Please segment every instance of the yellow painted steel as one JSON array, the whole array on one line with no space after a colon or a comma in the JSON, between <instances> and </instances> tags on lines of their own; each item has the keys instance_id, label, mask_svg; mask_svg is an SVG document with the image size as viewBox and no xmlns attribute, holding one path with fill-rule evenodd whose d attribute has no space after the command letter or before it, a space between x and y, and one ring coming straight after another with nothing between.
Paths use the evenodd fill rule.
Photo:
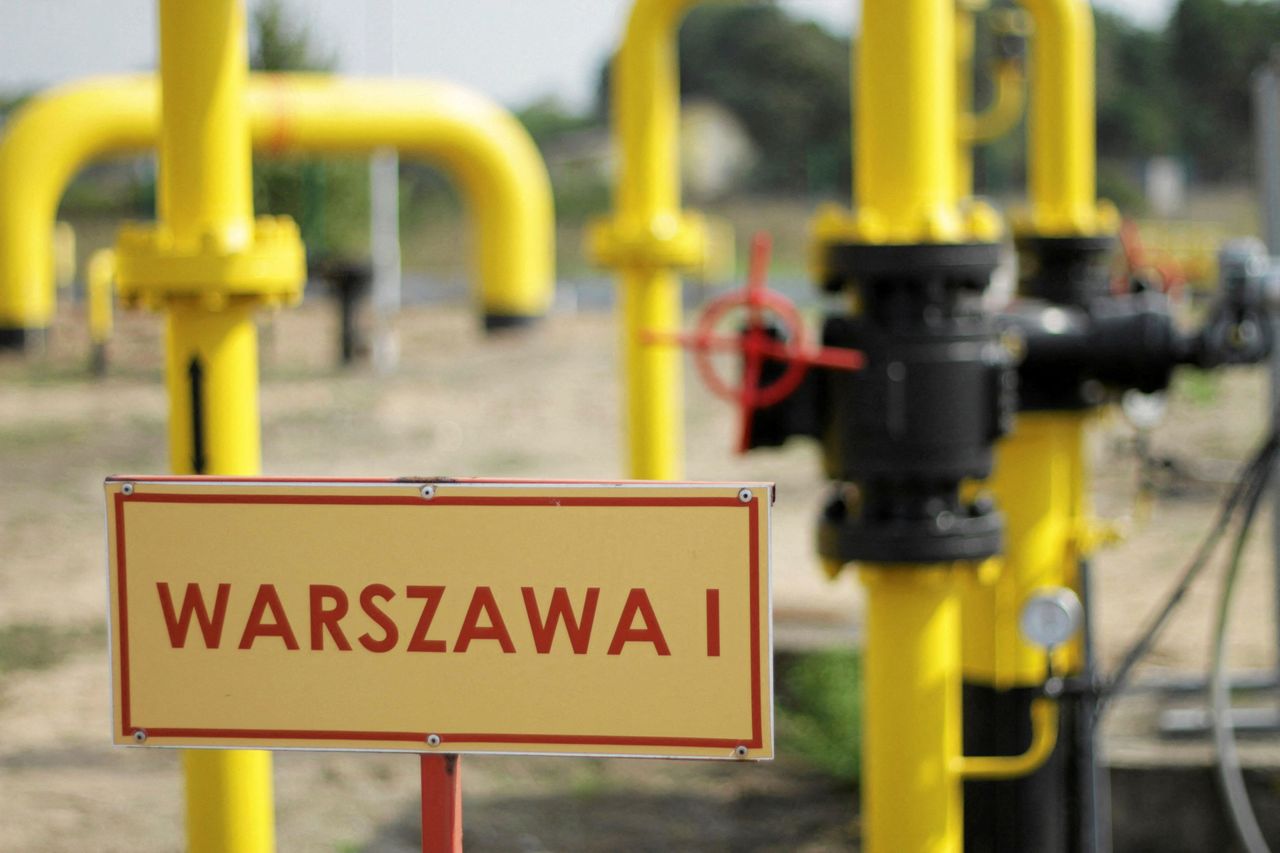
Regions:
<instances>
[{"instance_id":1,"label":"yellow painted steel","mask_svg":"<svg viewBox=\"0 0 1280 853\"><path fill-rule=\"evenodd\" d=\"M959 571L951 565L915 566L862 566L859 573L867 591L863 686L864 692L862 789L863 849L875 853L958 853L962 848L961 789L958 770L961 753L960 702L960 650L956 641L960 628Z\"/></svg>"},{"instance_id":2,"label":"yellow painted steel","mask_svg":"<svg viewBox=\"0 0 1280 853\"><path fill-rule=\"evenodd\" d=\"M554 285L553 216L549 177L531 138L511 115L487 99L458 86L438 82L376 79L342 80L321 75L253 75L248 88L249 123L255 149L260 152L368 152L380 147L397 146L403 155L438 165L456 181L473 220L477 299L490 314L539 315L549 306ZM0 150L0 327L47 328L54 313L51 229L59 198L78 168L98 157L140 151L155 146L159 133L159 97L156 80L150 74L93 79L56 89L33 99L10 120ZM133 254L146 251L151 232L140 233ZM175 271L158 269L157 257L150 266L161 278L171 278ZM244 275L227 271L221 278L242 280ZM161 251L171 265L181 262ZM209 266L198 262L195 275ZM192 269L176 273L191 278ZM273 226L288 231L287 222Z\"/></svg>"},{"instance_id":3,"label":"yellow painted steel","mask_svg":"<svg viewBox=\"0 0 1280 853\"><path fill-rule=\"evenodd\" d=\"M955 0L872 0L864 4L854 80L856 112L854 153L856 216L862 238L868 242L907 243L960 241L968 235L957 205L954 150L957 119L955 75Z\"/></svg>"},{"instance_id":4,"label":"yellow painted steel","mask_svg":"<svg viewBox=\"0 0 1280 853\"><path fill-rule=\"evenodd\" d=\"M1034 30L1031 51L1031 104L1028 120L1028 178L1029 208L1018 229L1043 236L1079 236L1112 233L1118 223L1114 208L1096 204L1096 161L1094 31L1092 12L1087 0L1019 0L1032 19Z\"/></svg>"},{"instance_id":5,"label":"yellow painted steel","mask_svg":"<svg viewBox=\"0 0 1280 853\"><path fill-rule=\"evenodd\" d=\"M239 853L243 851L274 851L274 831L270 808L272 795L271 780L271 754L264 751L235 751L187 750L182 754L187 783L188 817L188 853Z\"/></svg>"},{"instance_id":6,"label":"yellow painted steel","mask_svg":"<svg viewBox=\"0 0 1280 853\"><path fill-rule=\"evenodd\" d=\"M639 479L677 479L683 469L682 379L680 351L672 346L646 344L643 335L675 333L681 326L681 271L703 266L707 257L706 226L701 218L680 210L678 126L679 108L676 32L683 15L699 0L635 0L615 63L612 87L614 132L619 155L614 217L595 226L589 236L589 250L596 263L618 270L621 286L621 347L624 365L629 476Z\"/></svg>"},{"instance_id":7,"label":"yellow painted steel","mask_svg":"<svg viewBox=\"0 0 1280 853\"><path fill-rule=\"evenodd\" d=\"M302 247L293 224L278 219L255 223L252 204L250 135L245 100L247 53L244 0L209 0L200 3L160 0L160 56L161 96L159 221L154 231L124 230L116 247L120 294L167 310L167 371L171 465L176 473L258 474L260 465L256 326L252 314L263 302L297 298L305 275ZM271 762L267 752L219 752L186 755L188 849L197 853L267 853L274 850Z\"/></svg>"},{"instance_id":8,"label":"yellow painted steel","mask_svg":"<svg viewBox=\"0 0 1280 853\"><path fill-rule=\"evenodd\" d=\"M90 337L93 345L104 346L110 339L113 331L114 319L113 301L114 293L115 261L114 252L108 249L101 249L94 252L89 259L87 270L87 284Z\"/></svg>"},{"instance_id":9,"label":"yellow painted steel","mask_svg":"<svg viewBox=\"0 0 1280 853\"><path fill-rule=\"evenodd\" d=\"M58 199L79 167L95 157L133 150L146 143L136 140L154 140L158 105L154 87L145 93L136 87L119 88L114 80L98 80L63 86L32 99L10 117L0 148L0 325L12 328L48 328L53 315L55 298L52 240L52 232Z\"/></svg>"},{"instance_id":10,"label":"yellow painted steel","mask_svg":"<svg viewBox=\"0 0 1280 853\"><path fill-rule=\"evenodd\" d=\"M957 773L966 780L1008 780L1031 774L1044 765L1056 749L1059 723L1059 708L1056 700L1041 697L1033 700L1030 711L1032 719L1032 740L1027 750L1020 755L1010 756L962 757L957 764Z\"/></svg>"},{"instance_id":11,"label":"yellow painted steel","mask_svg":"<svg viewBox=\"0 0 1280 853\"><path fill-rule=\"evenodd\" d=\"M1045 650L1024 640L1018 624L1023 603L1041 587L1076 587L1078 561L1088 547L1088 504L1084 442L1088 416L1081 412L1026 412L1019 415L1013 433L997 443L994 475L988 484L1005 516L1005 549L1002 569L992 584L968 584L963 595L963 663L965 678L1001 690L1039 686L1047 676ZM1054 652L1054 671L1065 674L1077 672L1081 663L1079 641L1072 641Z\"/></svg>"},{"instance_id":12,"label":"yellow painted steel","mask_svg":"<svg viewBox=\"0 0 1280 853\"><path fill-rule=\"evenodd\" d=\"M465 88L443 82L400 80L351 80L313 75L283 75L263 78L250 87L250 112L255 145L271 150L365 153L379 147L394 147L404 157L435 164L455 180L472 217L474 263L478 284L475 300L490 314L538 316L549 310L554 290L554 216L550 178L535 144L520 122L493 101Z\"/></svg>"}]
</instances>

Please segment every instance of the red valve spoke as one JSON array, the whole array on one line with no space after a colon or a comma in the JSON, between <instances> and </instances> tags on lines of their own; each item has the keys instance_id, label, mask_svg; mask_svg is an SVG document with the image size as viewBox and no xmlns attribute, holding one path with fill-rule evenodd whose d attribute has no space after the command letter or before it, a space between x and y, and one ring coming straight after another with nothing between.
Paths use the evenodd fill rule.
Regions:
<instances>
[{"instance_id":1,"label":"red valve spoke","mask_svg":"<svg viewBox=\"0 0 1280 853\"><path fill-rule=\"evenodd\" d=\"M752 239L747 285L743 289L722 295L708 303L694 332L665 333L645 332L641 340L648 344L676 344L692 350L696 368L712 392L737 404L742 412L741 452L747 450L754 411L778 404L798 388L811 366L851 371L861 369L865 363L864 355L856 350L808 345L802 316L785 296L766 287L766 277L771 245L768 235L761 233ZM729 385L712 366L711 353L738 352L742 356L741 385ZM746 318L740 334L733 336L715 332L717 328L733 310L745 310ZM786 365L777 377L767 384L762 384L766 360Z\"/></svg>"}]
</instances>

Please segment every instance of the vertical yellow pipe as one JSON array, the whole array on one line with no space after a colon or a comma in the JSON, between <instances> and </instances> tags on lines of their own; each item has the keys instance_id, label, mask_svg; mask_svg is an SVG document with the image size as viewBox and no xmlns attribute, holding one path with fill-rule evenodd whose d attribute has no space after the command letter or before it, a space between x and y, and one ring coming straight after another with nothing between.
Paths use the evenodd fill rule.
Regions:
<instances>
[{"instance_id":1,"label":"vertical yellow pipe","mask_svg":"<svg viewBox=\"0 0 1280 853\"><path fill-rule=\"evenodd\" d=\"M88 263L86 277L90 334L92 344L96 347L105 346L111 338L114 323L113 298L114 294L115 260L114 252L109 249L99 249L91 255Z\"/></svg>"},{"instance_id":2,"label":"vertical yellow pipe","mask_svg":"<svg viewBox=\"0 0 1280 853\"><path fill-rule=\"evenodd\" d=\"M208 239L229 250L243 249L251 243L253 223L251 145L245 101L248 56L243 3L225 0L195 3L160 0L160 56L162 121L159 150L162 174L158 214L180 249Z\"/></svg>"},{"instance_id":3,"label":"vertical yellow pipe","mask_svg":"<svg viewBox=\"0 0 1280 853\"><path fill-rule=\"evenodd\" d=\"M160 220L175 253L225 254L251 248L254 234L249 127L244 105L247 53L243 0L160 0L162 123L160 139ZM175 473L257 474L260 468L256 329L252 317L255 299L234 297L229 301L195 296L168 300L167 381L169 391L171 464ZM185 757L188 850L197 853L269 853L274 847L270 753L257 751L187 751Z\"/></svg>"},{"instance_id":4,"label":"vertical yellow pipe","mask_svg":"<svg viewBox=\"0 0 1280 853\"><path fill-rule=\"evenodd\" d=\"M854 85L856 92L855 155L857 218L861 232L869 242L904 243L958 241L964 231L957 205L955 170L956 112L954 0L868 0L864 5Z\"/></svg>"},{"instance_id":5,"label":"vertical yellow pipe","mask_svg":"<svg viewBox=\"0 0 1280 853\"><path fill-rule=\"evenodd\" d=\"M1034 20L1030 86L1032 95L1029 116L1028 188L1030 205L1028 226L1033 233L1045 236L1072 236L1097 234L1101 226L1096 205L1094 39L1092 12L1086 0L1019 0Z\"/></svg>"},{"instance_id":6,"label":"vertical yellow pipe","mask_svg":"<svg viewBox=\"0 0 1280 853\"><path fill-rule=\"evenodd\" d=\"M618 227L643 235L644 240L670 238L680 227L678 124L679 101L675 39L676 25L693 0L638 0L633 7L622 46L618 54L613 92L617 138L621 147L616 203ZM621 345L626 389L626 417L629 476L638 479L679 479L683 468L682 378L680 354L675 347L646 345L642 333L674 333L681 325L681 283L678 273L655 259L638 258L621 269L622 299Z\"/></svg>"},{"instance_id":7,"label":"vertical yellow pipe","mask_svg":"<svg viewBox=\"0 0 1280 853\"><path fill-rule=\"evenodd\" d=\"M963 595L963 666L966 679L1001 690L1041 685L1047 676L1044 651L1023 639L1017 621L1026 598L1039 587L1074 586L1086 513L1084 438L1087 414L1083 412L1028 412L1020 414L1014 432L997 444L995 474L988 483L1005 515L1005 550L1002 569L993 585L967 585ZM1081 662L1078 639L1055 652L1055 669L1062 674L1078 671Z\"/></svg>"},{"instance_id":8,"label":"vertical yellow pipe","mask_svg":"<svg viewBox=\"0 0 1280 853\"><path fill-rule=\"evenodd\" d=\"M957 769L961 748L960 709L960 653L957 641L960 625L957 570L951 566L893 566L861 567L860 575L867 591L867 636L864 660L864 687L866 699L863 728L863 848L871 853L958 853L962 849L961 790Z\"/></svg>"},{"instance_id":9,"label":"vertical yellow pipe","mask_svg":"<svg viewBox=\"0 0 1280 853\"><path fill-rule=\"evenodd\" d=\"M960 705L960 604L956 566L862 565L860 574L867 591L867 640L865 650L862 793L864 848L871 853L959 853L962 847L961 781L956 770L961 752ZM959 241L967 236L960 210L956 172L957 108L955 0L866 0L855 77L855 227L861 243L929 243Z\"/></svg>"}]
</instances>

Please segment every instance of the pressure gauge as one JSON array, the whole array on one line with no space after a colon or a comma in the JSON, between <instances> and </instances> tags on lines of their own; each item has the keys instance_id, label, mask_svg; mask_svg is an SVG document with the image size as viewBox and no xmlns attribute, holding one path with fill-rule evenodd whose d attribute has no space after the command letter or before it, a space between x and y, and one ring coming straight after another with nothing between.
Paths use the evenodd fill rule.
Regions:
<instances>
[{"instance_id":1,"label":"pressure gauge","mask_svg":"<svg viewBox=\"0 0 1280 853\"><path fill-rule=\"evenodd\" d=\"M1020 629L1028 641L1037 646L1051 650L1067 642L1075 633L1082 622L1083 610L1079 599L1071 590L1064 588L1047 588L1036 592L1024 603L1019 620Z\"/></svg>"}]
</instances>

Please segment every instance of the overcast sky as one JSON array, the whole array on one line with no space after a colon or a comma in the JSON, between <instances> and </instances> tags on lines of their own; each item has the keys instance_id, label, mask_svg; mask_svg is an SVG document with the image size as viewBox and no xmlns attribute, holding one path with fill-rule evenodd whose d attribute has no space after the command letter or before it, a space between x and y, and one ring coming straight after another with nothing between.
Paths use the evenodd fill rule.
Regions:
<instances>
[{"instance_id":1,"label":"overcast sky","mask_svg":"<svg viewBox=\"0 0 1280 853\"><path fill-rule=\"evenodd\" d=\"M389 73L393 57L397 74L444 77L476 88L510 106L553 94L571 107L585 106L591 98L601 60L618 43L629 0L290 0L291 6L307 16L318 43L336 52L343 70L351 74ZM152 69L155 61L155 0L0 0L0 90L34 88L96 74ZM782 0L782 5L793 13L817 19L834 30L848 32L855 18L853 0ZM1123 11L1143 24L1160 25L1174 0L1108 0L1100 4ZM388 22L394 5L394 37Z\"/></svg>"}]
</instances>

